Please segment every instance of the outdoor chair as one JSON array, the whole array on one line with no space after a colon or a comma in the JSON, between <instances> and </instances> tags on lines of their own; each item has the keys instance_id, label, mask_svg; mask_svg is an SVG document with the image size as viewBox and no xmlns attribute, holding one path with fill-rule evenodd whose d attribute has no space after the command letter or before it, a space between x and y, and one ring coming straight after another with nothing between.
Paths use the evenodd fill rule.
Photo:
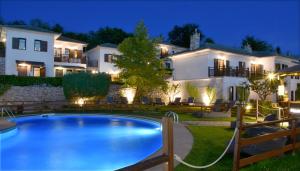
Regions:
<instances>
[{"instance_id":1,"label":"outdoor chair","mask_svg":"<svg viewBox=\"0 0 300 171\"><path fill-rule=\"evenodd\" d=\"M223 108L223 100L221 99L217 99L213 107L213 112L221 112Z\"/></svg>"},{"instance_id":2,"label":"outdoor chair","mask_svg":"<svg viewBox=\"0 0 300 171\"><path fill-rule=\"evenodd\" d=\"M154 104L157 105L165 105L165 103L161 101L163 100L160 98L155 98L155 100Z\"/></svg>"},{"instance_id":3,"label":"outdoor chair","mask_svg":"<svg viewBox=\"0 0 300 171\"><path fill-rule=\"evenodd\" d=\"M128 104L128 101L126 97L121 97L121 99L120 103L123 104Z\"/></svg>"},{"instance_id":4,"label":"outdoor chair","mask_svg":"<svg viewBox=\"0 0 300 171\"><path fill-rule=\"evenodd\" d=\"M175 102L171 102L170 105L181 105L181 98L180 97L176 97L174 101Z\"/></svg>"},{"instance_id":5,"label":"outdoor chair","mask_svg":"<svg viewBox=\"0 0 300 171\"><path fill-rule=\"evenodd\" d=\"M151 104L151 102L149 98L144 96L141 98L141 103L145 105L147 105Z\"/></svg>"},{"instance_id":6,"label":"outdoor chair","mask_svg":"<svg viewBox=\"0 0 300 171\"><path fill-rule=\"evenodd\" d=\"M182 103L182 104L187 105L194 105L195 103L195 98L193 97L188 97L187 101Z\"/></svg>"},{"instance_id":7,"label":"outdoor chair","mask_svg":"<svg viewBox=\"0 0 300 171\"><path fill-rule=\"evenodd\" d=\"M114 100L112 96L107 96L106 100L107 102L107 104L113 104L114 102Z\"/></svg>"}]
</instances>

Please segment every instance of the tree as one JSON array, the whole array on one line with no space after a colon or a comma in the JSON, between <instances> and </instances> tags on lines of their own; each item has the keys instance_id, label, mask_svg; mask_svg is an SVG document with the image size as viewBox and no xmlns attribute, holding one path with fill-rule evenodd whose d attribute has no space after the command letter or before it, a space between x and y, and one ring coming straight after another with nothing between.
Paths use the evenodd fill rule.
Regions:
<instances>
[{"instance_id":1,"label":"tree","mask_svg":"<svg viewBox=\"0 0 300 171\"><path fill-rule=\"evenodd\" d=\"M282 55L281 49L278 45L275 49L275 52L280 55L281 53Z\"/></svg>"},{"instance_id":2,"label":"tree","mask_svg":"<svg viewBox=\"0 0 300 171\"><path fill-rule=\"evenodd\" d=\"M270 79L267 78L258 80L254 79L250 79L250 85L249 85L252 91L253 91L257 94L260 99L260 100L265 101L268 96L273 94L277 92L278 87L280 83L280 81L276 79Z\"/></svg>"},{"instance_id":3,"label":"tree","mask_svg":"<svg viewBox=\"0 0 300 171\"><path fill-rule=\"evenodd\" d=\"M59 24L55 24L52 28L51 30L58 33L63 33L64 32L64 28Z\"/></svg>"},{"instance_id":4,"label":"tree","mask_svg":"<svg viewBox=\"0 0 300 171\"><path fill-rule=\"evenodd\" d=\"M119 44L126 38L132 36L132 34L128 33L123 30L119 28L116 28L107 27L103 28L97 29L99 30L95 32L93 31L89 33L90 41L89 43L91 44L90 47L92 47L96 45L99 45L103 43L110 43L118 45Z\"/></svg>"},{"instance_id":5,"label":"tree","mask_svg":"<svg viewBox=\"0 0 300 171\"><path fill-rule=\"evenodd\" d=\"M204 41L204 43L215 44L215 41L211 38L206 38Z\"/></svg>"},{"instance_id":6,"label":"tree","mask_svg":"<svg viewBox=\"0 0 300 171\"><path fill-rule=\"evenodd\" d=\"M123 54L115 62L116 66L121 69L120 75L120 79L124 82L127 87L136 88L135 102L137 102L142 96L146 96L148 93L157 89L161 89L165 90L167 86L165 79L165 71L162 64L162 61L156 57L157 50L156 49L157 43L157 39L150 39L146 28L143 22L140 22L136 27L133 37L129 37L124 40L118 47L119 51Z\"/></svg>"},{"instance_id":7,"label":"tree","mask_svg":"<svg viewBox=\"0 0 300 171\"><path fill-rule=\"evenodd\" d=\"M273 51L273 49L272 45L265 41L258 39L253 36L246 36L242 41L242 48L244 48L249 45L251 46L252 50L257 51Z\"/></svg>"},{"instance_id":8,"label":"tree","mask_svg":"<svg viewBox=\"0 0 300 171\"><path fill-rule=\"evenodd\" d=\"M173 102L175 97L179 94L181 90L180 91L181 86L182 85L178 83L178 84L173 83L175 84L170 84L168 85L168 89L167 93L169 97L169 102Z\"/></svg>"},{"instance_id":9,"label":"tree","mask_svg":"<svg viewBox=\"0 0 300 171\"><path fill-rule=\"evenodd\" d=\"M191 83L187 82L186 82L185 86L186 90L188 93L188 94L190 97L199 98L200 95L199 90L196 86Z\"/></svg>"},{"instance_id":10,"label":"tree","mask_svg":"<svg viewBox=\"0 0 300 171\"><path fill-rule=\"evenodd\" d=\"M90 41L89 35L84 33L78 33L70 32L67 32L63 33L64 36L74 39L89 43Z\"/></svg>"},{"instance_id":11,"label":"tree","mask_svg":"<svg viewBox=\"0 0 300 171\"><path fill-rule=\"evenodd\" d=\"M30 26L36 27L49 30L51 29L50 25L46 22L45 22L40 19L32 19L30 22Z\"/></svg>"},{"instance_id":12,"label":"tree","mask_svg":"<svg viewBox=\"0 0 300 171\"><path fill-rule=\"evenodd\" d=\"M175 25L172 30L168 33L168 41L172 44L177 45L183 47L189 48L190 44L190 37L194 32L196 28L200 33L200 39L202 40L204 37L203 33L202 33L197 24L186 24L182 26Z\"/></svg>"},{"instance_id":13,"label":"tree","mask_svg":"<svg viewBox=\"0 0 300 171\"><path fill-rule=\"evenodd\" d=\"M22 20L13 20L15 21L8 22L7 25L27 25L25 24L27 23Z\"/></svg>"}]
</instances>

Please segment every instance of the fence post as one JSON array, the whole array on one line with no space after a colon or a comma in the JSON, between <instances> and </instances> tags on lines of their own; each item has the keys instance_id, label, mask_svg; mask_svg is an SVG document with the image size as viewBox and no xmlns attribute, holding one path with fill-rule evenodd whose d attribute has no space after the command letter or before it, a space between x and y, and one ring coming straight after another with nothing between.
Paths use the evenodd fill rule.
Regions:
<instances>
[{"instance_id":1,"label":"fence post","mask_svg":"<svg viewBox=\"0 0 300 171\"><path fill-rule=\"evenodd\" d=\"M259 107L258 99L256 99L256 120L258 123L259 110L258 106Z\"/></svg>"},{"instance_id":2,"label":"fence post","mask_svg":"<svg viewBox=\"0 0 300 171\"><path fill-rule=\"evenodd\" d=\"M237 112L236 128L238 129L235 137L234 152L233 169L231 170L235 171L239 171L240 165L240 139L242 130L243 122L243 110L241 105L238 105Z\"/></svg>"},{"instance_id":3,"label":"fence post","mask_svg":"<svg viewBox=\"0 0 300 171\"><path fill-rule=\"evenodd\" d=\"M163 117L162 121L163 129L163 154L167 155L168 157L168 161L165 165L165 170L168 171L173 171L174 169L174 155L173 138L173 122L171 118L167 117Z\"/></svg>"},{"instance_id":4,"label":"fence post","mask_svg":"<svg viewBox=\"0 0 300 171\"><path fill-rule=\"evenodd\" d=\"M297 131L296 133L297 129L296 131L297 127L296 125L297 123L297 119L293 119L292 122L292 130L291 130L292 132L291 137L292 139L293 153L291 154L295 155L296 146L297 136Z\"/></svg>"}]
</instances>

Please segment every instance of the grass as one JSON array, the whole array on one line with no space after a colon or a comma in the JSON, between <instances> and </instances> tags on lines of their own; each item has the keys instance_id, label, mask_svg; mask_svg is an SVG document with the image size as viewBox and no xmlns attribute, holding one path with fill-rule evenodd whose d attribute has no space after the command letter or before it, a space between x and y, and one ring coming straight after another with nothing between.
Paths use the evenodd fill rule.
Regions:
<instances>
[{"instance_id":1,"label":"grass","mask_svg":"<svg viewBox=\"0 0 300 171\"><path fill-rule=\"evenodd\" d=\"M206 165L216 160L223 151L224 150L232 135L233 131L227 128L221 127L197 126L188 126L189 129L193 135L194 139L194 142L192 150L185 159L186 162L196 165ZM300 152L296 152L295 155L288 154L281 157L274 158L263 161L241 169L241 170L246 171L256 171L260 170L273 171L285 171L300 170ZM232 168L233 156L227 154L220 162L213 166L209 168L203 170L210 171L230 171ZM183 165L178 165L175 170L178 171L191 171L196 170L187 167Z\"/></svg>"}]
</instances>

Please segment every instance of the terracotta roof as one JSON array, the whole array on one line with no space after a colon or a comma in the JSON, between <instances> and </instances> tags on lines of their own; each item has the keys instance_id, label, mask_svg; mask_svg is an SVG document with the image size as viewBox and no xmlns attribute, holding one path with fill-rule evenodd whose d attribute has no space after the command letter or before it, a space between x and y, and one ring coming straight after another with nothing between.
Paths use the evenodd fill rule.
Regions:
<instances>
[{"instance_id":1,"label":"terracotta roof","mask_svg":"<svg viewBox=\"0 0 300 171\"><path fill-rule=\"evenodd\" d=\"M83 44L87 44L88 43L78 40L74 39L64 36L59 36L57 39L57 40L70 42Z\"/></svg>"}]
</instances>

